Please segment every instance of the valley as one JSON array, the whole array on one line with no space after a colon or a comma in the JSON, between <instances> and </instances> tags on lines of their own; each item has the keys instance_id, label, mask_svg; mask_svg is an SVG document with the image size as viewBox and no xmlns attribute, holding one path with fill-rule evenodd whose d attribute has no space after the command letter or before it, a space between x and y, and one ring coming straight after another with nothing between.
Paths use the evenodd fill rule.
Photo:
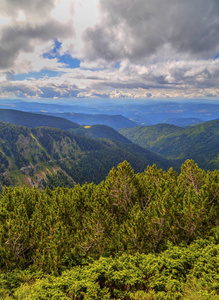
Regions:
<instances>
[{"instance_id":1,"label":"valley","mask_svg":"<svg viewBox=\"0 0 219 300\"><path fill-rule=\"evenodd\" d=\"M71 187L78 183L92 182L97 183L104 180L110 169L125 160L129 161L136 172L141 172L149 165L157 164L156 166L165 170L172 167L178 172L182 163L187 159L193 159L202 168L206 170L219 169L219 120L201 122L195 125L184 127L164 123L150 126L135 126L137 124L121 116L69 113L54 113L46 114L21 111L14 109L0 109L0 130L1 134L0 153L1 157L0 182L2 188L6 185L19 185L36 186L43 190L47 185L51 188L61 185ZM63 111L69 106L61 106ZM97 119L101 124L94 124ZM50 108L55 106L47 104ZM81 124L75 123L77 119ZM112 127L103 124L111 124Z\"/></svg>"},{"instance_id":2,"label":"valley","mask_svg":"<svg viewBox=\"0 0 219 300\"><path fill-rule=\"evenodd\" d=\"M92 124L87 114L81 115L81 125L73 121L68 112L51 115L8 109L0 109L0 248L1 252L0 297L6 299L123 299L131 300L146 299L197 299L201 294L207 299L216 300L218 296L217 280L218 264L216 258L219 254L218 242L219 148L219 120L202 121L190 126L177 126L173 124L162 123L148 126L137 126L120 117L93 116L92 120L99 120L105 124ZM195 119L179 120L184 124ZM116 123L111 127L104 121Z\"/></svg>"}]
</instances>

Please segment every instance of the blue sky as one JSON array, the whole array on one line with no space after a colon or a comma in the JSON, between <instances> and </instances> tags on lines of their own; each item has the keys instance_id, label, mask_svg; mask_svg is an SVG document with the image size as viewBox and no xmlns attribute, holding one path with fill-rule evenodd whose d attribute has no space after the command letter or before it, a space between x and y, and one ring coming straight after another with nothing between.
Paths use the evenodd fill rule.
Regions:
<instances>
[{"instance_id":1,"label":"blue sky","mask_svg":"<svg viewBox=\"0 0 219 300\"><path fill-rule=\"evenodd\" d=\"M45 52L43 55L44 58L55 59L55 57L58 61L59 62L65 64L67 68L72 68L70 69L78 68L80 67L80 63L81 61L79 59L72 57L70 53L68 53L68 52L61 55L59 51L61 49L62 45L62 43L57 40L55 40L53 49L49 52Z\"/></svg>"},{"instance_id":2,"label":"blue sky","mask_svg":"<svg viewBox=\"0 0 219 300\"><path fill-rule=\"evenodd\" d=\"M200 99L219 100L219 95L219 4L218 0L183 0L123 0L119 1L97 0L67 0L63 1L53 0L16 0L2 0L0 14L0 99L15 98L55 101L66 99L80 102L84 99L114 99L118 101L122 99Z\"/></svg>"}]
</instances>

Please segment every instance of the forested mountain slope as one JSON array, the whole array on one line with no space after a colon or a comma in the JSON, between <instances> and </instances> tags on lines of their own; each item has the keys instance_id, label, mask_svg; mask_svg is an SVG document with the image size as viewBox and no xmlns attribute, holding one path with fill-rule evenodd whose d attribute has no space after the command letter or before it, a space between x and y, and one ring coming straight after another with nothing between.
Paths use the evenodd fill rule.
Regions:
<instances>
[{"instance_id":1,"label":"forested mountain slope","mask_svg":"<svg viewBox=\"0 0 219 300\"><path fill-rule=\"evenodd\" d=\"M0 122L0 178L1 186L6 185L20 185L25 184L29 186L35 185L43 188L48 184L50 187L59 185L64 186L72 186L76 183L93 182L97 183L104 179L111 168L121 162L125 160L129 161L136 172L140 172L150 165L155 163L160 167L167 169L171 165L169 161L139 146L132 143L126 143L119 141L107 139L100 139L96 140L84 136L54 128L42 127L30 129L26 127L12 125L7 123Z\"/></svg>"},{"instance_id":2,"label":"forested mountain slope","mask_svg":"<svg viewBox=\"0 0 219 300\"><path fill-rule=\"evenodd\" d=\"M215 120L213 121L205 122L194 126L183 128L167 124L161 124L150 126L121 129L119 132L135 143L151 151L161 154L167 158L176 159L181 163L187 159L192 159L199 164L202 168L211 170L215 169L219 169L219 120Z\"/></svg>"},{"instance_id":3,"label":"forested mountain slope","mask_svg":"<svg viewBox=\"0 0 219 300\"><path fill-rule=\"evenodd\" d=\"M117 131L114 129L108 126L104 125L94 125L90 126L81 126L78 128L69 130L72 132L77 133L81 135L84 135L88 137L96 139L100 138L104 138L122 142L125 143L132 143L132 142Z\"/></svg>"}]
</instances>

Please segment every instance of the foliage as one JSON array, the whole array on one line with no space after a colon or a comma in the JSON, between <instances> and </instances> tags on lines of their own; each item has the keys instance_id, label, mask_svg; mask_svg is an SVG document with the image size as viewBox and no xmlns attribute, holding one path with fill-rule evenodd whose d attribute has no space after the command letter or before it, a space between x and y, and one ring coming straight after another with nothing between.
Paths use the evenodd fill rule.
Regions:
<instances>
[{"instance_id":1,"label":"foliage","mask_svg":"<svg viewBox=\"0 0 219 300\"><path fill-rule=\"evenodd\" d=\"M124 254L117 258L101 258L87 265L74 267L70 270L63 272L61 276L49 275L37 280L34 284L29 274L29 282L24 283L15 291L14 295L24 295L22 299L124 299L190 299L218 299L218 288L219 282L218 271L219 263L216 257L219 253L219 246L209 242L201 240L186 247L182 247L178 246L172 247L158 255L152 254L138 254L132 255ZM207 263L203 258L203 254L208 259Z\"/></svg>"},{"instance_id":2,"label":"foliage","mask_svg":"<svg viewBox=\"0 0 219 300\"><path fill-rule=\"evenodd\" d=\"M149 167L142 173L135 173L130 164L126 161L111 170L105 180L98 184L87 183L70 188L58 187L52 190L47 187L43 192L35 188L5 187L0 197L0 248L1 292L2 298L12 296L16 299L179 299L190 299L191 292L197 299L200 295L205 299L214 299L218 296L219 284L218 270L219 266L219 250L218 246L219 236L219 170L204 172L192 160L187 160L182 166L179 176L171 167L167 172L154 166Z\"/></svg>"}]
</instances>

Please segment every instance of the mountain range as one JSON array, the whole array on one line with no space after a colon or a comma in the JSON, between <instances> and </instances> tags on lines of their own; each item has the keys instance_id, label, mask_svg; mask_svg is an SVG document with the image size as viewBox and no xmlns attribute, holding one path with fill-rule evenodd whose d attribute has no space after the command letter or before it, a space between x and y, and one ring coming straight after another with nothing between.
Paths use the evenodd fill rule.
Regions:
<instances>
[{"instance_id":1,"label":"mountain range","mask_svg":"<svg viewBox=\"0 0 219 300\"><path fill-rule=\"evenodd\" d=\"M0 104L0 108L5 109L12 109L29 112L44 114L64 114L59 117L74 118L69 115L72 114L78 120L70 119L70 120L83 125L104 124L116 129L124 127L132 127L133 123L146 126L153 125L160 123L167 123L179 126L186 126L201 122L213 120L219 118L219 105L216 101L211 103L209 100L183 101L178 100L174 102L172 101L143 101L135 99L135 100L120 100L118 103L115 101L107 99L101 102L96 99L80 102L72 100L71 105L65 103L61 104L49 103L28 102L19 100L7 100L1 99ZM119 115L122 123L122 116L130 124L128 125L119 124L119 127L115 128L112 121L109 122L110 118L118 118Z\"/></svg>"},{"instance_id":2,"label":"mountain range","mask_svg":"<svg viewBox=\"0 0 219 300\"><path fill-rule=\"evenodd\" d=\"M14 110L8 109L0 109L0 121L5 122L12 123L10 124L17 125L26 126L30 128L34 128L36 127L43 126L57 128L65 130L68 130L72 128L78 128L79 124L69 121L64 118L58 117L48 116L46 115L33 113Z\"/></svg>"},{"instance_id":3,"label":"mountain range","mask_svg":"<svg viewBox=\"0 0 219 300\"><path fill-rule=\"evenodd\" d=\"M66 186L73 186L78 183L91 182L98 183L103 180L111 168L126 160L131 164L135 172L142 172L149 165L156 164L158 168L167 169L172 166L178 172L181 164L187 159L193 159L201 168L213 170L219 168L219 119L206 122L202 122L192 126L182 127L164 123L150 126L140 126L121 128L118 131L106 125L81 125L66 119L64 116L69 116L69 113L62 113L57 116L6 109L0 109L0 185L25 185L43 188L47 185L52 188L59 185ZM115 119L114 128L120 123L121 118ZM125 119L122 124L127 124ZM111 122L114 118L109 117Z\"/></svg>"},{"instance_id":4,"label":"mountain range","mask_svg":"<svg viewBox=\"0 0 219 300\"><path fill-rule=\"evenodd\" d=\"M130 163L136 172L142 172L148 165L157 164L157 166L164 169L168 169L171 165L169 161L161 156L145 149L129 141L126 144L126 139L121 136L121 140L103 138L99 139L90 138L85 136L55 128L45 127L30 128L16 125L12 125L8 123L0 122L0 182L2 187L5 185L24 185L31 186L35 185L40 188L45 188L46 184L50 187L59 186L73 186L78 183L82 184L86 182L91 182L98 183L104 179L108 173L113 167L126 160ZM116 133L117 137L120 133Z\"/></svg>"},{"instance_id":5,"label":"mountain range","mask_svg":"<svg viewBox=\"0 0 219 300\"><path fill-rule=\"evenodd\" d=\"M137 123L121 115L100 114L92 114L72 113L51 113L47 115L50 115L64 118L70 121L75 122L81 125L87 125L89 126L98 124L101 125L105 125L111 127L116 130L125 127L133 127L137 126Z\"/></svg>"}]
</instances>

